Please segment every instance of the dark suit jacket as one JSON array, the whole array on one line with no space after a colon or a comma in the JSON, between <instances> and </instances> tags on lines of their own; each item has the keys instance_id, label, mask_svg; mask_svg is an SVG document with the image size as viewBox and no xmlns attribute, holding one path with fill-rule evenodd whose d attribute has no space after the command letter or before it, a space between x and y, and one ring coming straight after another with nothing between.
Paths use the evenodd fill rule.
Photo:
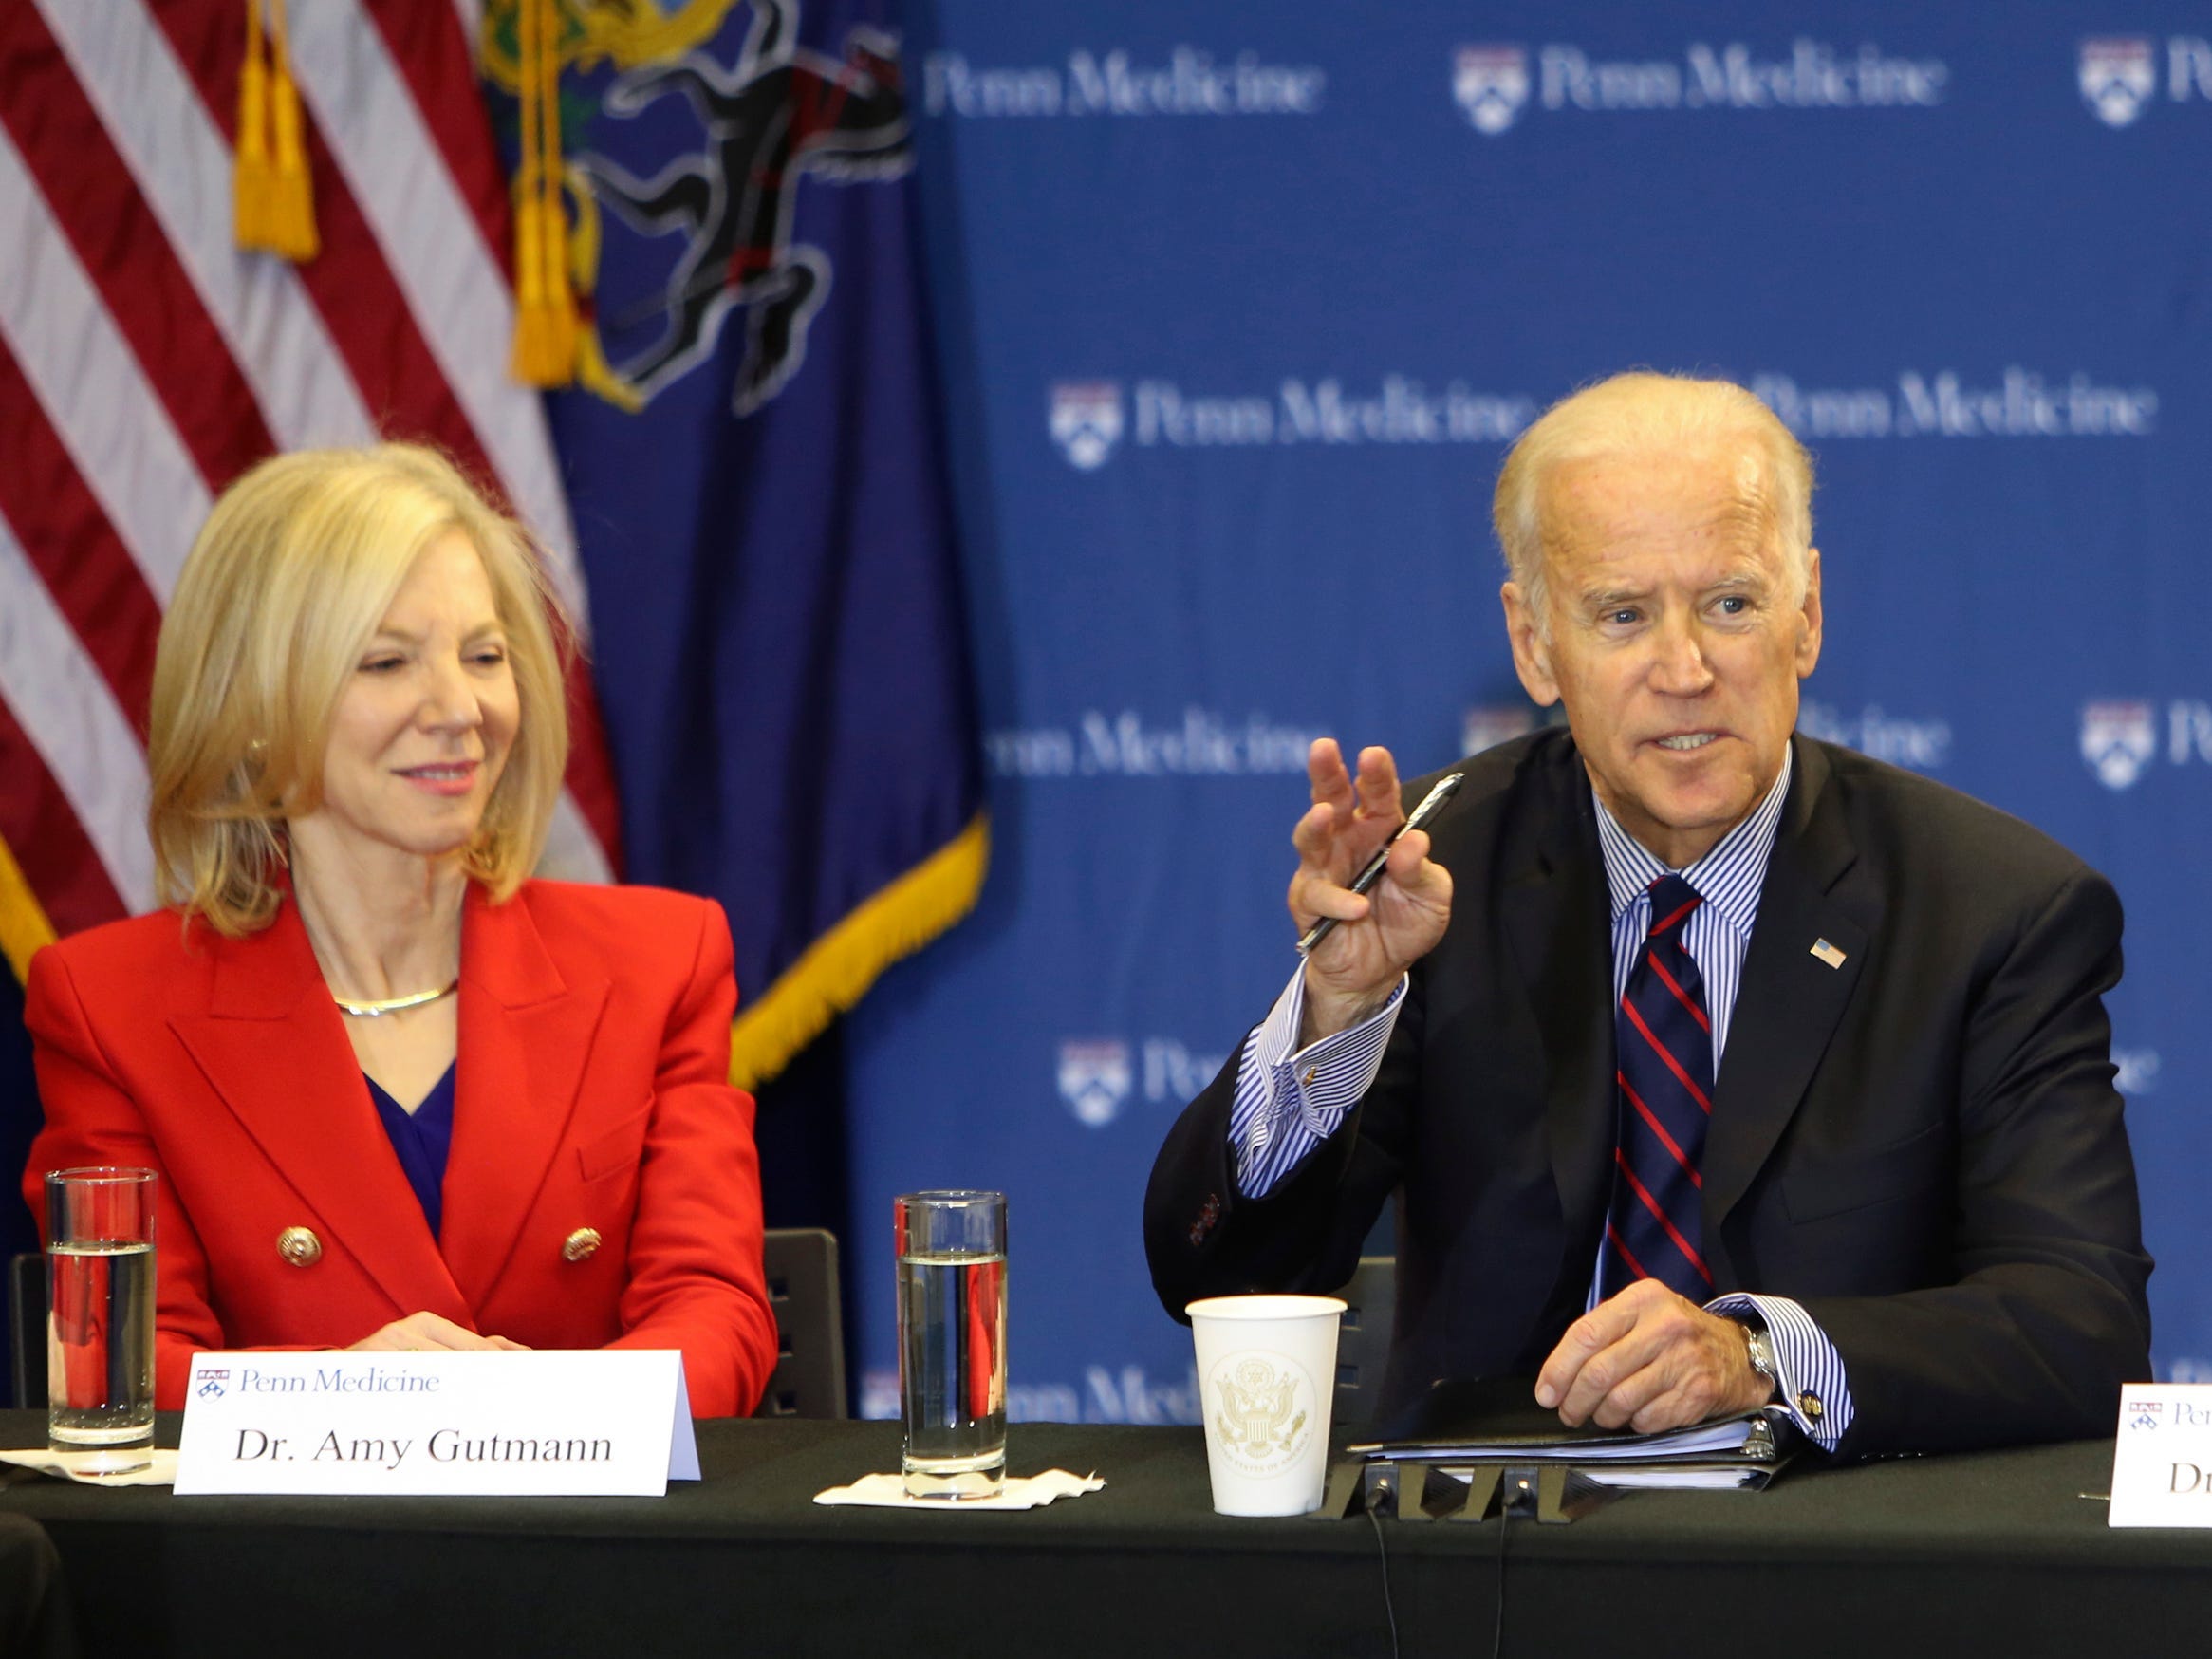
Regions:
<instances>
[{"instance_id":1,"label":"dark suit jacket","mask_svg":"<svg viewBox=\"0 0 2212 1659\"><path fill-rule=\"evenodd\" d=\"M44 1171L83 1165L147 1165L159 1171L157 1397L162 1408L179 1408L192 1352L232 1347L343 1347L418 1309L537 1348L680 1348L694 1412L720 1416L751 1409L773 1367L777 1342L761 1267L761 1218L751 1100L726 1082L734 984L727 923L713 903L668 892L533 883L499 905L473 885L464 910L455 1111L439 1238L434 1239L381 1126L293 904L258 934L230 941L167 911L84 932L34 957L26 1002L47 1123L30 1152L26 1192L40 1212ZM298 1225L316 1234L320 1259L297 1266L278 1252L279 1234ZM564 1244L586 1226L601 1235L597 1250L572 1260Z\"/></svg>"},{"instance_id":2,"label":"dark suit jacket","mask_svg":"<svg viewBox=\"0 0 2212 1659\"><path fill-rule=\"evenodd\" d=\"M1703 1239L1717 1286L1797 1298L1839 1349L1856 1409L1846 1455L2109 1434L2122 1380L2148 1377L2148 1318L2136 1189L2101 997L2121 977L2121 908L2109 884L2040 832L1957 792L1837 747L1801 737L1716 1090L1703 1168ZM1432 830L1435 852L1456 880L1447 935L1419 964L1376 1082L1341 1129L1265 1200L1238 1195L1226 1139L1237 1059L1182 1114L1157 1162L1146 1201L1146 1244L1156 1286L1171 1312L1200 1295L1341 1285L1386 1196L1401 1190L1397 1322L1381 1407L1392 1410L1440 1377L1533 1374L1586 1303L1607 1204L1616 1115L1608 896L1587 775L1567 733L1552 729L1466 761L1467 784ZM1848 954L1834 968L1809 953L1821 938Z\"/></svg>"}]
</instances>

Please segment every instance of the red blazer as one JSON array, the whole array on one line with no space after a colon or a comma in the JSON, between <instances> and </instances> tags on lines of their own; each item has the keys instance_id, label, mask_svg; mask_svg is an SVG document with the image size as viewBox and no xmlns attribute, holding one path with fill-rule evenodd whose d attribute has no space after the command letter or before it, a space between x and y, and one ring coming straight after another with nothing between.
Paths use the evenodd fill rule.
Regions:
<instances>
[{"instance_id":1,"label":"red blazer","mask_svg":"<svg viewBox=\"0 0 2212 1659\"><path fill-rule=\"evenodd\" d=\"M692 1411L702 1417L748 1412L761 1395L778 1348L761 1265L761 1215L751 1099L726 1081L734 995L731 939L717 904L657 890L533 883L499 905L472 885L463 915L455 1128L443 1187L442 1239L434 1239L383 1130L293 904L251 938L229 941L169 911L93 929L37 953L26 998L46 1122L27 1165L26 1194L42 1212L44 1172L81 1165L144 1165L159 1171L157 1404L181 1408L191 1354L216 1349L343 1347L418 1309L536 1348L676 1348L683 1351ZM311 1262L280 1252L279 1237L304 1227L321 1247Z\"/></svg>"}]
</instances>

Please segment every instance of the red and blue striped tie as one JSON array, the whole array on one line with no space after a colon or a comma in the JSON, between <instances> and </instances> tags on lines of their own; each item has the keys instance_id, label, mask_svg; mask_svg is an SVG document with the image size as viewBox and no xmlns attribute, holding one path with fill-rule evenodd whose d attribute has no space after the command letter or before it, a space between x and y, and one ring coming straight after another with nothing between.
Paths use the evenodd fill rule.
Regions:
<instances>
[{"instance_id":1,"label":"red and blue striped tie","mask_svg":"<svg viewBox=\"0 0 2212 1659\"><path fill-rule=\"evenodd\" d=\"M1608 1297L1639 1278L1654 1277L1700 1304L1712 1296L1712 1277L1702 1257L1700 1173L1714 1082L1713 1041L1701 974L1682 943L1684 923L1702 899L1681 876L1668 873L1650 885L1650 927L1617 1010L1616 1038L1619 1130L1600 1293Z\"/></svg>"}]
</instances>

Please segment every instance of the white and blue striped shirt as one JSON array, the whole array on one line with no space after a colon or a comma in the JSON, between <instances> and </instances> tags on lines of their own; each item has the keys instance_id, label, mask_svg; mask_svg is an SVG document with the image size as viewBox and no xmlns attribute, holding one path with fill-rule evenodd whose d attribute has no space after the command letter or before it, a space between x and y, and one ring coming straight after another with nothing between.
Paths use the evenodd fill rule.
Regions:
<instances>
[{"instance_id":1,"label":"white and blue striped shirt","mask_svg":"<svg viewBox=\"0 0 2212 1659\"><path fill-rule=\"evenodd\" d=\"M1335 1129L1374 1081L1406 990L1403 977L1384 1007L1367 1019L1293 1053L1303 1016L1302 964L1264 1022L1251 1034L1242 1052L1229 1129L1239 1191L1252 1198L1266 1195ZM1683 942L1704 980L1718 1077L1775 836L1794 762L1786 748L1783 768L1758 806L1701 858L1679 872L1704 900L1683 923ZM1755 1313L1765 1322L1775 1350L1780 1399L1814 1444L1831 1451L1850 1426L1853 1410L1840 1355L1801 1306L1787 1298L1732 1292L1706 1304L1708 1311L1732 1316ZM1601 801L1594 801L1611 906L1615 1001L1621 997L1650 923L1648 886L1669 868L1626 831ZM1589 1306L1597 1301L1597 1275L1593 1264Z\"/></svg>"}]
</instances>

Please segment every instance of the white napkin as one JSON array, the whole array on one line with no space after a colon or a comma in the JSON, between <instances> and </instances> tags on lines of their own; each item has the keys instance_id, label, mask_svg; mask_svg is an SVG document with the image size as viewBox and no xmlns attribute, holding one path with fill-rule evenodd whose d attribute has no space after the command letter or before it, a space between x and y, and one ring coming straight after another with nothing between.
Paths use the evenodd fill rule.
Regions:
<instances>
[{"instance_id":1,"label":"white napkin","mask_svg":"<svg viewBox=\"0 0 2212 1659\"><path fill-rule=\"evenodd\" d=\"M178 1455L175 1449L155 1448L151 1453L152 1463L146 1467L130 1473L102 1475L81 1472L84 1464L107 1454L97 1452L58 1452L45 1448L0 1452L0 1462L32 1469L42 1473L97 1486L174 1485Z\"/></svg>"},{"instance_id":2,"label":"white napkin","mask_svg":"<svg viewBox=\"0 0 2212 1659\"><path fill-rule=\"evenodd\" d=\"M896 1474L870 1474L847 1486L832 1488L815 1495L814 1503L924 1509L936 1512L1024 1510L1041 1506L1059 1499L1101 1490L1106 1482L1094 1475L1081 1478L1056 1468L1035 1477L1007 1478L999 1494L987 1498L954 1500L911 1498L905 1493L902 1477Z\"/></svg>"}]
</instances>

